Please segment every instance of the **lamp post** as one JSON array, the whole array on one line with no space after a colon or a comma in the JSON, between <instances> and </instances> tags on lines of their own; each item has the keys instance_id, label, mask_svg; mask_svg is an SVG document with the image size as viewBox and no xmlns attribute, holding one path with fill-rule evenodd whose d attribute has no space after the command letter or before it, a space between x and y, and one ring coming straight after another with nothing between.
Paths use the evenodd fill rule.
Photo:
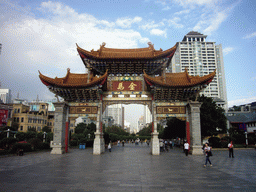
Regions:
<instances>
[{"instance_id":1,"label":"lamp post","mask_svg":"<svg viewBox=\"0 0 256 192\"><path fill-rule=\"evenodd\" d=\"M246 143L246 148L248 146L248 142L247 131L245 131L245 135Z\"/></svg>"},{"instance_id":2,"label":"lamp post","mask_svg":"<svg viewBox=\"0 0 256 192\"><path fill-rule=\"evenodd\" d=\"M7 138L9 138L9 135L11 130L9 129L5 132L7 132Z\"/></svg>"},{"instance_id":3,"label":"lamp post","mask_svg":"<svg viewBox=\"0 0 256 192\"><path fill-rule=\"evenodd\" d=\"M48 133L44 132L43 135L43 142L46 142L46 134Z\"/></svg>"}]
</instances>

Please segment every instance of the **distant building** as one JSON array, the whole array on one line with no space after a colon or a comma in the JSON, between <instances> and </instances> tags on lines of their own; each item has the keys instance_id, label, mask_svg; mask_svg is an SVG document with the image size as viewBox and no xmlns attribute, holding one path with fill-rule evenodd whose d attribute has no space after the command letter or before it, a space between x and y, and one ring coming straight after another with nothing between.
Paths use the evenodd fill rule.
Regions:
<instances>
[{"instance_id":1,"label":"distant building","mask_svg":"<svg viewBox=\"0 0 256 192\"><path fill-rule=\"evenodd\" d=\"M245 132L253 134L255 133L256 135L256 102L253 102L251 103L238 106L230 107L227 113L226 112L226 116L228 120L228 128L232 127Z\"/></svg>"},{"instance_id":2,"label":"distant building","mask_svg":"<svg viewBox=\"0 0 256 192\"><path fill-rule=\"evenodd\" d=\"M216 69L216 74L213 80L200 94L203 94L208 97L212 97L218 106L220 106L227 110L227 98L224 67L222 48L222 45L216 45L215 42L206 42L206 35L201 34L197 32L192 31L185 35L182 41L177 43L177 48L175 53L172 59L171 64L168 69L169 72L177 73L185 71L186 68L189 74L189 75L196 76L202 76L207 75L211 73Z\"/></svg>"},{"instance_id":3,"label":"distant building","mask_svg":"<svg viewBox=\"0 0 256 192\"><path fill-rule=\"evenodd\" d=\"M114 125L114 120L112 116L106 116L102 118L102 121L104 125L105 123L105 127L112 127L110 126Z\"/></svg>"},{"instance_id":4,"label":"distant building","mask_svg":"<svg viewBox=\"0 0 256 192\"><path fill-rule=\"evenodd\" d=\"M11 90L9 89L0 89L0 99L3 103L8 104L12 103L11 102Z\"/></svg>"},{"instance_id":5,"label":"distant building","mask_svg":"<svg viewBox=\"0 0 256 192\"><path fill-rule=\"evenodd\" d=\"M89 117L84 116L82 117L78 117L75 121L75 127L80 123L84 123L88 125L88 124L92 123L96 124L96 121L90 119Z\"/></svg>"},{"instance_id":6,"label":"distant building","mask_svg":"<svg viewBox=\"0 0 256 192\"><path fill-rule=\"evenodd\" d=\"M144 116L141 116L138 121L138 131L137 129L138 132L144 128L146 124L144 124Z\"/></svg>"},{"instance_id":7,"label":"distant building","mask_svg":"<svg viewBox=\"0 0 256 192\"><path fill-rule=\"evenodd\" d=\"M124 116L123 118L124 111L123 113L124 109L122 106L122 104L115 104L113 105L107 106L103 114L103 118L109 117L109 116L113 117L114 121L114 124L121 126L125 125L124 124Z\"/></svg>"},{"instance_id":8,"label":"distant building","mask_svg":"<svg viewBox=\"0 0 256 192\"><path fill-rule=\"evenodd\" d=\"M15 103L11 106L13 106L12 120L12 124L17 124L18 126L18 131L27 132L30 128L34 128L36 131L40 132L44 126L48 126L50 127L53 133L54 121L54 112L49 112L48 109L48 104L43 102L41 102L36 104L34 103L29 105L25 105L21 103Z\"/></svg>"},{"instance_id":9,"label":"distant building","mask_svg":"<svg viewBox=\"0 0 256 192\"><path fill-rule=\"evenodd\" d=\"M144 124L151 123L152 121L152 115L147 105L144 105Z\"/></svg>"}]
</instances>

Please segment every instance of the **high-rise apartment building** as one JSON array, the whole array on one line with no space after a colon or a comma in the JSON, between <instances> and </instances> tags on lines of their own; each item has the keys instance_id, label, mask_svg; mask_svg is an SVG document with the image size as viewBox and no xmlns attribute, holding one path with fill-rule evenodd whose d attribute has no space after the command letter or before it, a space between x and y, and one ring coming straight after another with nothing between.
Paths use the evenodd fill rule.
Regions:
<instances>
[{"instance_id":1,"label":"high-rise apartment building","mask_svg":"<svg viewBox=\"0 0 256 192\"><path fill-rule=\"evenodd\" d=\"M223 60L222 45L216 45L215 42L206 42L206 35L201 34L197 32L192 31L185 35L182 41L177 43L177 48L168 70L170 72L176 73L185 71L186 68L189 74L189 75L196 76L203 76L208 74L212 72L216 69L216 74L213 80L201 93L208 97L212 97L216 104L227 110L227 99L225 79L224 64Z\"/></svg>"},{"instance_id":2,"label":"high-rise apartment building","mask_svg":"<svg viewBox=\"0 0 256 192\"><path fill-rule=\"evenodd\" d=\"M11 90L9 89L0 89L0 99L3 103L8 104L12 103L11 102Z\"/></svg>"},{"instance_id":3,"label":"high-rise apartment building","mask_svg":"<svg viewBox=\"0 0 256 192\"><path fill-rule=\"evenodd\" d=\"M124 116L123 110L124 112L124 107L122 107L122 104L116 104L108 106L107 106L103 114L103 118L108 117L112 117L114 120L114 124L118 125L122 127L123 127L124 123L124 118L123 114Z\"/></svg>"}]
</instances>

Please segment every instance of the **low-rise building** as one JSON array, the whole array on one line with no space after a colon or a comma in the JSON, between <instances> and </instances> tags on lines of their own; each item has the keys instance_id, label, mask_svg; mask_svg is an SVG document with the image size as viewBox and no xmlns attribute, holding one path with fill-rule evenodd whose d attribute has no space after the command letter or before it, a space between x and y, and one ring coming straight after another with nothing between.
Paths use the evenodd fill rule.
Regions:
<instances>
[{"instance_id":1,"label":"low-rise building","mask_svg":"<svg viewBox=\"0 0 256 192\"><path fill-rule=\"evenodd\" d=\"M18 127L18 131L26 132L30 129L34 129L39 132L42 131L43 126L49 126L53 132L54 122L54 112L49 112L48 109L48 104L43 102L42 102L32 105L27 105L20 103L14 103L13 106L12 120L12 124L16 124Z\"/></svg>"}]
</instances>

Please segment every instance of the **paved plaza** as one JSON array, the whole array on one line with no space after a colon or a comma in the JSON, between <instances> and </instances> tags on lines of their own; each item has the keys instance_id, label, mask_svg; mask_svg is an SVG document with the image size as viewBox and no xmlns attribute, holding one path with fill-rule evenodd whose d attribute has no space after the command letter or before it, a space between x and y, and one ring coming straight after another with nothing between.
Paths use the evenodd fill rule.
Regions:
<instances>
[{"instance_id":1,"label":"paved plaza","mask_svg":"<svg viewBox=\"0 0 256 192\"><path fill-rule=\"evenodd\" d=\"M205 156L200 156L190 155L186 157L182 150L177 148L164 152L159 156L152 156L150 147L145 144L142 145L126 144L125 147L121 147L114 146L111 152L106 151L103 155L97 156L92 154L92 149L78 150L80 149L70 149L69 153L61 155L51 155L50 152L28 153L23 156L0 157L0 191L36 191L45 192L66 191L70 192L95 191L141 191L145 192L152 191L205 191L231 191L235 191L252 192L256 190L256 151L253 149L235 149L234 153L235 157L234 159L228 157L228 150L213 150L213 157L210 158L214 167L203 167Z\"/></svg>"}]
</instances>

